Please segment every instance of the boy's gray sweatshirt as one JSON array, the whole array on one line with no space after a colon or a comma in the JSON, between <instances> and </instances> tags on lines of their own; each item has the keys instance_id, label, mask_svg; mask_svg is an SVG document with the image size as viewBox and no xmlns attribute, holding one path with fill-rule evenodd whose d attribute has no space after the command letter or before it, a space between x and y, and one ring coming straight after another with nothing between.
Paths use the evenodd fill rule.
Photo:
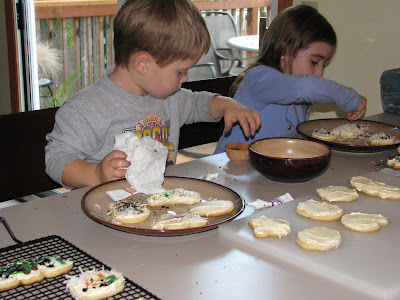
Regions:
<instances>
[{"instance_id":1,"label":"boy's gray sweatshirt","mask_svg":"<svg viewBox=\"0 0 400 300\"><path fill-rule=\"evenodd\" d=\"M64 104L57 112L53 131L46 136L48 143L45 149L46 172L52 179L61 184L61 176L64 169L71 161L78 159L93 162L99 162L114 149L114 140L116 135L128 131L132 131L139 136L150 136L168 147L169 151L168 161L175 162L178 146L180 129L181 125L199 122L215 122L219 120L212 117L210 101L215 94L207 92L195 92L185 89L181 89L167 98L162 100L154 98L149 95L142 97L134 95L124 90L108 79L114 67L105 69L105 75L93 85L84 89L69 99Z\"/></svg>"}]
</instances>

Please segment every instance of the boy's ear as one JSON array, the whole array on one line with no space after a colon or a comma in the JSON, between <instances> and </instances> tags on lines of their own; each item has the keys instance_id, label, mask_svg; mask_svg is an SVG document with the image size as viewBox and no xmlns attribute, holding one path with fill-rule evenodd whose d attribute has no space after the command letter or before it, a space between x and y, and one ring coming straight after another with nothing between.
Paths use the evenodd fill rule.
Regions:
<instances>
[{"instance_id":1,"label":"boy's ear","mask_svg":"<svg viewBox=\"0 0 400 300\"><path fill-rule=\"evenodd\" d=\"M138 72L140 74L144 74L149 66L150 61L151 63L152 58L147 52L141 51L142 52L138 52L131 56L130 60L130 64L132 68Z\"/></svg>"}]
</instances>

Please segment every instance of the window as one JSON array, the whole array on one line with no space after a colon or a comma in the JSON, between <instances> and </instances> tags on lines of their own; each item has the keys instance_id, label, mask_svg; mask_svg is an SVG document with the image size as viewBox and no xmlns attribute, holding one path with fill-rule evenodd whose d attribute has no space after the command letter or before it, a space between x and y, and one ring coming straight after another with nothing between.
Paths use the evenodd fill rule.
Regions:
<instances>
[{"instance_id":1,"label":"window","mask_svg":"<svg viewBox=\"0 0 400 300\"><path fill-rule=\"evenodd\" d=\"M102 75L105 68L112 65L114 61L112 23L115 15L124 0L92 0L82 1L52 0L10 0L5 1L9 55L11 91L11 104L13 112L50 107L59 105L78 90L92 84ZM192 0L201 11L221 10L230 12L237 26L239 35L256 35L258 31L258 20L260 15L270 14L269 0L216 1ZM250 55L244 52L244 56Z\"/></svg>"}]
</instances>

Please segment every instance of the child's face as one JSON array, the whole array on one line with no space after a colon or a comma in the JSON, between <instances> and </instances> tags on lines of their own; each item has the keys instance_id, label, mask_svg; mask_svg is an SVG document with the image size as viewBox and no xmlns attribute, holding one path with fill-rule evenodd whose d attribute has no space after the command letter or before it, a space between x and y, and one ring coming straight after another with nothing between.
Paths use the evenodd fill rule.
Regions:
<instances>
[{"instance_id":1,"label":"child's face","mask_svg":"<svg viewBox=\"0 0 400 300\"><path fill-rule=\"evenodd\" d=\"M149 69L147 76L149 78L148 83L146 89L147 93L158 99L164 99L171 95L175 92L180 88L182 83L186 82L188 79L188 70L194 66L198 61L200 57L194 59L180 60L174 62L162 68L160 68L153 60L153 63Z\"/></svg>"},{"instance_id":2,"label":"child's face","mask_svg":"<svg viewBox=\"0 0 400 300\"><path fill-rule=\"evenodd\" d=\"M334 51L334 47L328 43L322 42L314 42L307 48L300 50L298 54L293 58L292 73L294 75L299 75L310 74L318 76L323 76L323 74L326 63L331 57ZM288 68L284 67L283 72L285 73L289 73Z\"/></svg>"}]
</instances>

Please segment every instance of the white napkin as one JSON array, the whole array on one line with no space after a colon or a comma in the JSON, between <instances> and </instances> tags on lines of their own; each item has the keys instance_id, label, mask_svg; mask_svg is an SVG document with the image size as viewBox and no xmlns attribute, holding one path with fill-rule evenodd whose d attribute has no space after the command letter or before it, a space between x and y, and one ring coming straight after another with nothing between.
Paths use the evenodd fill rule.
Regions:
<instances>
[{"instance_id":1,"label":"white napkin","mask_svg":"<svg viewBox=\"0 0 400 300\"><path fill-rule=\"evenodd\" d=\"M131 165L127 168L126 178L130 185L139 193L151 194L166 191L162 187L164 176L168 151L167 147L162 145L163 144L147 136L140 138L130 131L116 136L115 143L115 150L119 150L125 152L127 155L127 160L131 162Z\"/></svg>"},{"instance_id":2,"label":"white napkin","mask_svg":"<svg viewBox=\"0 0 400 300\"><path fill-rule=\"evenodd\" d=\"M288 193L285 194L280 196L270 201L266 201L259 199L254 200L256 201L249 202L246 204L255 207L255 209L257 209L274 206L279 205L281 205L287 202L294 200L294 198Z\"/></svg>"}]
</instances>

